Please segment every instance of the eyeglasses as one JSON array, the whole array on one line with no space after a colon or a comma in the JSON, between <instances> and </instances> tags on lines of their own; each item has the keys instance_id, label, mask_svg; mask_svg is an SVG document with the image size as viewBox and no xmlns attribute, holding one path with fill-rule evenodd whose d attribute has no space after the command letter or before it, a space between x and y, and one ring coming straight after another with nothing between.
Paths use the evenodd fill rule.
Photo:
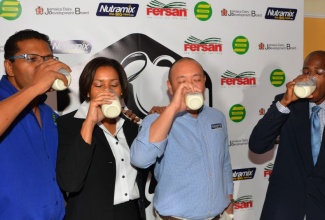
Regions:
<instances>
[{"instance_id":1,"label":"eyeglasses","mask_svg":"<svg viewBox=\"0 0 325 220\"><path fill-rule=\"evenodd\" d=\"M9 60L13 60L12 61L16 59L24 59L29 62L32 63L38 63L44 61L44 62L50 60L54 59L55 60L59 60L59 58L55 56L51 55L43 56L36 54L20 54L22 55L18 55L10 57L9 56Z\"/></svg>"},{"instance_id":2,"label":"eyeglasses","mask_svg":"<svg viewBox=\"0 0 325 220\"><path fill-rule=\"evenodd\" d=\"M318 75L323 75L325 72L325 70L320 68L316 69L315 69L312 71L307 68L304 68L301 70L304 75L308 75L312 73L314 73Z\"/></svg>"}]
</instances>

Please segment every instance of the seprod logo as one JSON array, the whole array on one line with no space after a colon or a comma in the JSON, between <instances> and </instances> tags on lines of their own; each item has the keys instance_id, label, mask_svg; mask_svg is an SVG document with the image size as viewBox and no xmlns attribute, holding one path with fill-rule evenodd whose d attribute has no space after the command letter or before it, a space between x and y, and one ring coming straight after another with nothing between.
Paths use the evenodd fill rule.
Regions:
<instances>
[{"instance_id":1,"label":"seprod logo","mask_svg":"<svg viewBox=\"0 0 325 220\"><path fill-rule=\"evenodd\" d=\"M251 71L246 71L239 74L235 74L235 73L228 70L221 76L221 85L226 85L230 86L237 85L256 85L256 81L255 72Z\"/></svg>"},{"instance_id":2,"label":"seprod logo","mask_svg":"<svg viewBox=\"0 0 325 220\"><path fill-rule=\"evenodd\" d=\"M237 37L233 40L232 47L233 47L233 51L238 54L241 55L245 54L249 49L249 42L247 38L243 36L239 36Z\"/></svg>"},{"instance_id":3,"label":"seprod logo","mask_svg":"<svg viewBox=\"0 0 325 220\"><path fill-rule=\"evenodd\" d=\"M232 121L237 123L243 121L246 115L246 112L245 107L240 104L236 104L234 105L230 108L229 113L230 120L232 120Z\"/></svg>"},{"instance_id":4,"label":"seprod logo","mask_svg":"<svg viewBox=\"0 0 325 220\"><path fill-rule=\"evenodd\" d=\"M252 195L245 195L247 196L243 196L235 200L234 209L237 210L242 209L246 209L253 208L253 202Z\"/></svg>"},{"instance_id":5,"label":"seprod logo","mask_svg":"<svg viewBox=\"0 0 325 220\"><path fill-rule=\"evenodd\" d=\"M264 176L265 178L269 178L273 170L273 166L274 164L273 163L269 163L264 169Z\"/></svg>"},{"instance_id":6,"label":"seprod logo","mask_svg":"<svg viewBox=\"0 0 325 220\"><path fill-rule=\"evenodd\" d=\"M99 16L103 16L122 17L136 17L139 6L138 4L131 4L113 3L100 3L98 7L96 15Z\"/></svg>"},{"instance_id":7,"label":"seprod logo","mask_svg":"<svg viewBox=\"0 0 325 220\"><path fill-rule=\"evenodd\" d=\"M197 3L194 9L194 12L195 16L198 20L205 21L209 20L211 18L212 14L212 9L210 4L202 1L202 2Z\"/></svg>"},{"instance_id":8,"label":"seprod logo","mask_svg":"<svg viewBox=\"0 0 325 220\"><path fill-rule=\"evenodd\" d=\"M283 20L295 20L296 15L297 13L297 9L279 8L268 7L265 15L265 19Z\"/></svg>"},{"instance_id":9,"label":"seprod logo","mask_svg":"<svg viewBox=\"0 0 325 220\"><path fill-rule=\"evenodd\" d=\"M91 52L92 46L89 42L82 40L76 40L62 41L54 40L50 43L52 44L53 53L56 54L87 54Z\"/></svg>"},{"instance_id":10,"label":"seprod logo","mask_svg":"<svg viewBox=\"0 0 325 220\"><path fill-rule=\"evenodd\" d=\"M14 0L0 0L0 16L7 20L14 20L21 16L22 11L22 7L21 6L20 1Z\"/></svg>"},{"instance_id":11,"label":"seprod logo","mask_svg":"<svg viewBox=\"0 0 325 220\"><path fill-rule=\"evenodd\" d=\"M199 51L206 52L222 52L222 49L221 38L215 38L215 37L204 39L206 40L201 40L193 36L191 36L186 39L184 46L184 51L201 52Z\"/></svg>"},{"instance_id":12,"label":"seprod logo","mask_svg":"<svg viewBox=\"0 0 325 220\"><path fill-rule=\"evenodd\" d=\"M249 168L239 169L233 170L233 181L244 180L253 179L255 174L256 169L254 166L253 168Z\"/></svg>"},{"instance_id":13,"label":"seprod logo","mask_svg":"<svg viewBox=\"0 0 325 220\"><path fill-rule=\"evenodd\" d=\"M274 70L273 70L270 76L270 81L273 86L278 87L282 86L284 84L285 80L285 73L280 69L276 69Z\"/></svg>"},{"instance_id":14,"label":"seprod logo","mask_svg":"<svg viewBox=\"0 0 325 220\"><path fill-rule=\"evenodd\" d=\"M187 17L187 14L186 3L182 2L174 2L167 4L162 3L156 0L152 0L147 6L147 15L160 16L165 16L170 17L168 16L177 17Z\"/></svg>"}]
</instances>

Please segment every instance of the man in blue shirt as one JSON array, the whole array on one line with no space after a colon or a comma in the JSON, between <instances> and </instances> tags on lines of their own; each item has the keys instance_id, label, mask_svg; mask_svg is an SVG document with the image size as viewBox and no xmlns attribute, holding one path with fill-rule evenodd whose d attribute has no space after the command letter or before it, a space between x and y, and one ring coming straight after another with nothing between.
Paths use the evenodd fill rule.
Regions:
<instances>
[{"instance_id":1,"label":"man in blue shirt","mask_svg":"<svg viewBox=\"0 0 325 220\"><path fill-rule=\"evenodd\" d=\"M55 79L61 79L67 85L67 80L65 76L56 71L62 68L72 71L67 65L59 61L53 54L48 36L32 30L22 30L9 37L4 46L4 64L6 75L3 75L0 81L0 175L0 219L29 219L58 220L64 218L64 201L63 196L57 184L55 170L58 140L56 122L57 114L45 103L46 97L45 93L50 90Z\"/></svg>"},{"instance_id":2,"label":"man in blue shirt","mask_svg":"<svg viewBox=\"0 0 325 220\"><path fill-rule=\"evenodd\" d=\"M226 208L229 214L233 214L233 207L231 203L233 191L232 170L228 146L228 135L225 117L221 111L204 105L198 110L190 110L185 103L185 94L194 91L204 93L206 79L202 66L192 58L182 58L174 63L170 69L167 85L172 98L171 102L161 114L152 114L146 117L142 122L138 136L134 141L131 148L131 163L141 168L145 168L155 163L155 176L158 182L155 190L154 201L154 206L158 219L164 219L217 220Z\"/></svg>"}]
</instances>

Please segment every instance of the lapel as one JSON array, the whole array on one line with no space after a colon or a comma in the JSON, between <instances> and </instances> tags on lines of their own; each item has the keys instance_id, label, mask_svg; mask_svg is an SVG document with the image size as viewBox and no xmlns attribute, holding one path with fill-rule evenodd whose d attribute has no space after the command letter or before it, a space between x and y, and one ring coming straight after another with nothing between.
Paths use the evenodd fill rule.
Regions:
<instances>
[{"instance_id":1,"label":"lapel","mask_svg":"<svg viewBox=\"0 0 325 220\"><path fill-rule=\"evenodd\" d=\"M302 101L298 101L292 108L290 108L293 120L292 119L293 126L292 126L294 134L294 135L297 139L297 143L299 144L298 150L300 148L302 155L307 155L307 157L302 157L307 161L303 161L309 166L314 166L313 163L311 148L311 129L309 113L309 103L306 99Z\"/></svg>"}]
</instances>

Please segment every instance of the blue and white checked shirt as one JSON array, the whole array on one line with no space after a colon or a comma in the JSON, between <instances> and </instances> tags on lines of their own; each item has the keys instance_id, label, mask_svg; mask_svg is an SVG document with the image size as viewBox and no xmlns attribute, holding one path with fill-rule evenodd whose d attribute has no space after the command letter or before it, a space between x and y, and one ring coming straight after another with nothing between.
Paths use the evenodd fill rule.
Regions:
<instances>
[{"instance_id":1,"label":"blue and white checked shirt","mask_svg":"<svg viewBox=\"0 0 325 220\"><path fill-rule=\"evenodd\" d=\"M227 127L225 117L222 112L216 109L204 106L197 118L192 117L189 113L185 112L176 117L167 138L161 142L157 143L149 143L149 131L151 125L159 115L155 114L147 116L143 121L138 136L134 141L131 147L131 163L144 169L157 161L155 168L155 174L158 184L155 190L154 201L154 207L161 215L168 216L175 216L193 220L200 220L209 218L221 213L229 204L228 194L233 194L232 170L229 152Z\"/></svg>"}]
</instances>

